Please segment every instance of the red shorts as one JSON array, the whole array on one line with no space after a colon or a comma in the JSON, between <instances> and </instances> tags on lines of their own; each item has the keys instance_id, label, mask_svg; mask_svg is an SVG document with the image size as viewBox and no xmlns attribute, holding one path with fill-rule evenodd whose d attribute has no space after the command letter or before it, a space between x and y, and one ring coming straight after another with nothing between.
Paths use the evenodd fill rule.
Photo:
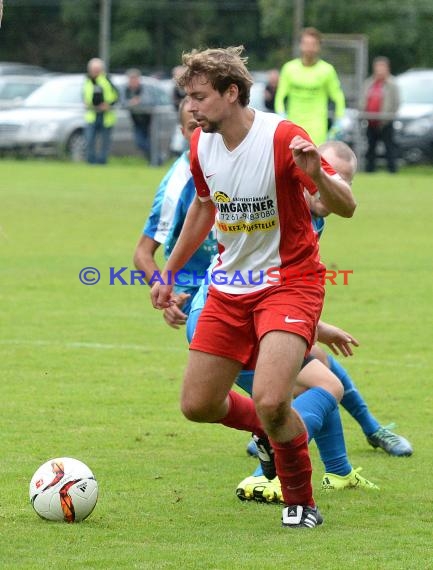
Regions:
<instances>
[{"instance_id":1,"label":"red shorts","mask_svg":"<svg viewBox=\"0 0 433 570\"><path fill-rule=\"evenodd\" d=\"M258 344L263 336L271 331L284 331L297 334L306 340L309 352L314 342L317 323L320 317L324 298L324 286L320 283L313 283L300 280L292 281L289 284L269 287L253 293L235 295L220 292L213 287L209 287L209 294L202 312L199 318L195 332L190 345L190 349L204 352L236 360L245 365L254 357Z\"/></svg>"}]
</instances>

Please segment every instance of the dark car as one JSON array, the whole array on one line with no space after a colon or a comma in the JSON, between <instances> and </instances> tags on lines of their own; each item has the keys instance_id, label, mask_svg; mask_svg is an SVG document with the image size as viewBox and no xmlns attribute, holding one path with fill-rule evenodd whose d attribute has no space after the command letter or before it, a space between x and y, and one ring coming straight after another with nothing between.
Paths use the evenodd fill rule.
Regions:
<instances>
[{"instance_id":1,"label":"dark car","mask_svg":"<svg viewBox=\"0 0 433 570\"><path fill-rule=\"evenodd\" d=\"M12 110L0 111L0 150L37 155L66 156L74 160L83 160L85 155L85 109L82 98L84 76L80 74L55 76L27 97L23 105ZM170 140L177 120L177 115L165 92L154 78L143 77L142 82L145 99L152 117L151 124L151 148L152 164L158 164L169 157ZM129 111L120 104L116 108L117 122L113 129L112 144L112 155L129 155L137 153ZM111 79L121 93L125 85L125 76L112 74Z\"/></svg>"},{"instance_id":2,"label":"dark car","mask_svg":"<svg viewBox=\"0 0 433 570\"><path fill-rule=\"evenodd\" d=\"M411 163L433 162L433 69L414 69L399 75L397 79L400 90L401 103L395 123L395 139L400 155L406 162Z\"/></svg>"}]
</instances>

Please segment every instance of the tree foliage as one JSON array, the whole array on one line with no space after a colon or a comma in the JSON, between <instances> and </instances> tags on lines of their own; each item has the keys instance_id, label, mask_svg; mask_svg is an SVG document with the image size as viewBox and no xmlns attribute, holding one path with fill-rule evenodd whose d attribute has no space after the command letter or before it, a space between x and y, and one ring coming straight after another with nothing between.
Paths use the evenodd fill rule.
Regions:
<instances>
[{"instance_id":1,"label":"tree foliage","mask_svg":"<svg viewBox=\"0 0 433 570\"><path fill-rule=\"evenodd\" d=\"M256 68L278 67L292 55L294 0L112 0L111 45L111 69L121 70L133 65L140 67L145 71L168 70L180 62L182 52L198 47L244 44L252 66ZM100 0L6 0L2 34L2 60L23 61L43 65L53 70L82 71L88 59L98 54ZM363 34L368 36L370 57L386 54L391 60L394 73L416 66L433 67L433 4L431 0L335 0L304 0L304 25L315 26L324 33Z\"/></svg>"}]
</instances>

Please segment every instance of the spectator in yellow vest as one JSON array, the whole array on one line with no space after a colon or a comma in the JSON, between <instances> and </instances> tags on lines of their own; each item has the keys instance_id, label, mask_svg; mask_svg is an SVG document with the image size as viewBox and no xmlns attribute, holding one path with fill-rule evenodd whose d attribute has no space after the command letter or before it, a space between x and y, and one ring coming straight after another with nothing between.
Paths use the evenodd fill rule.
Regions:
<instances>
[{"instance_id":1,"label":"spectator in yellow vest","mask_svg":"<svg viewBox=\"0 0 433 570\"><path fill-rule=\"evenodd\" d=\"M116 119L116 115L113 109L113 105L118 101L118 92L105 72L105 64L100 58L93 58L88 62L87 69L87 76L84 85L83 92L83 96L86 107L85 120L87 124L86 128L87 162L91 164L107 164L110 147L112 127L114 126Z\"/></svg>"}]
</instances>

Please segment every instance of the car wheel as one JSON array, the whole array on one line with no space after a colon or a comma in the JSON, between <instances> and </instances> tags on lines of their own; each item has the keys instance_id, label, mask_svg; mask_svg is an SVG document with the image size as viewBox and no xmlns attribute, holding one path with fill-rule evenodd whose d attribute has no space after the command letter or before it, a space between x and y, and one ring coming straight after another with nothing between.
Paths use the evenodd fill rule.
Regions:
<instances>
[{"instance_id":1,"label":"car wheel","mask_svg":"<svg viewBox=\"0 0 433 570\"><path fill-rule=\"evenodd\" d=\"M67 156L74 162L85 161L86 145L85 136L83 131L75 131L70 137L67 143L66 148Z\"/></svg>"},{"instance_id":2,"label":"car wheel","mask_svg":"<svg viewBox=\"0 0 433 570\"><path fill-rule=\"evenodd\" d=\"M414 147L413 148L405 150L403 154L403 157L406 162L410 164L419 164L423 162L425 157L423 152L420 148Z\"/></svg>"}]
</instances>

